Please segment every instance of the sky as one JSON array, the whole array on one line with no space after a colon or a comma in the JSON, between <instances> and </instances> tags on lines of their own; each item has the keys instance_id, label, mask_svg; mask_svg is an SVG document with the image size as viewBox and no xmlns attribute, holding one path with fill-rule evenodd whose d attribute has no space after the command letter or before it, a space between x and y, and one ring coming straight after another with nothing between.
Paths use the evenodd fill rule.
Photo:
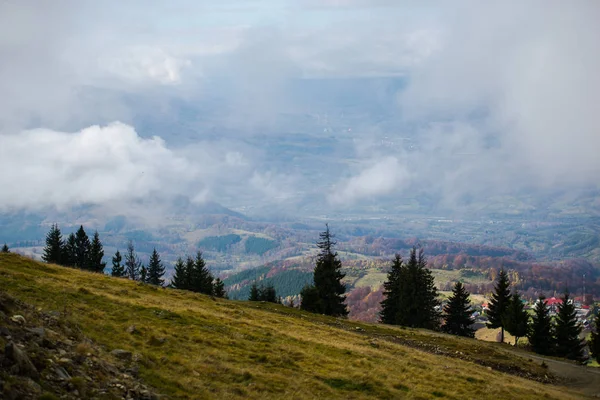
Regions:
<instances>
[{"instance_id":1,"label":"sky","mask_svg":"<svg viewBox=\"0 0 600 400\"><path fill-rule=\"evenodd\" d=\"M316 208L341 210L400 197L416 190L435 193L443 206L454 207L466 196L477 197L556 188L583 189L600 185L600 23L600 4L594 0L569 3L559 1L451 2L340 0L279 0L169 1L145 0L117 1L59 0L52 2L0 0L0 171L0 212L58 210L89 204L101 206L108 215L143 200L153 211L167 209L172 198L182 195L199 204L208 201L228 202L232 193L241 192L244 202L290 209L309 200ZM302 114L305 106L288 84L293 80L337 79L343 81L380 78L401 80L402 86L384 87L386 116L397 122L389 132L374 120L364 119L350 135L354 145L338 172L325 177L319 190L314 190L304 174L298 172L293 160L271 165L256 133L283 136L289 133L274 128L281 115ZM415 149L384 149L376 145L382 136L399 137L409 134L415 137ZM187 129L185 142L175 139L189 120L211 120ZM194 116L185 115L172 104L188 106ZM196 108L212 101L212 110Z\"/></svg>"}]
</instances>

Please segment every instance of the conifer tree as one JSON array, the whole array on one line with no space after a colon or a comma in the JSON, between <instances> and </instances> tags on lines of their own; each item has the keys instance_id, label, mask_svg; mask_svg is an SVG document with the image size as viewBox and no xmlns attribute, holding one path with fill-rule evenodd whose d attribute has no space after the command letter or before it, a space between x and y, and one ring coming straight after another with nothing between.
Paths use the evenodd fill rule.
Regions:
<instances>
[{"instance_id":1,"label":"conifer tree","mask_svg":"<svg viewBox=\"0 0 600 400\"><path fill-rule=\"evenodd\" d=\"M544 355L552 355L554 343L553 334L554 330L549 308L544 297L540 297L535 304L535 314L533 315L531 323L529 327L527 336L532 349L536 353Z\"/></svg>"},{"instance_id":2,"label":"conifer tree","mask_svg":"<svg viewBox=\"0 0 600 400\"><path fill-rule=\"evenodd\" d=\"M435 309L439 304L437 297L437 291L431 271L426 268L427 263L422 249L417 253L417 247L412 247L409 259L405 266L401 269L398 300L398 311L396 315L395 324L405 326L418 328L435 329L439 328L440 318L440 313Z\"/></svg>"},{"instance_id":3,"label":"conifer tree","mask_svg":"<svg viewBox=\"0 0 600 400\"><path fill-rule=\"evenodd\" d=\"M252 284L250 291L249 298L248 300L251 301L260 301L260 292L256 282Z\"/></svg>"},{"instance_id":4,"label":"conifer tree","mask_svg":"<svg viewBox=\"0 0 600 400\"><path fill-rule=\"evenodd\" d=\"M316 313L322 313L322 307L318 289L313 285L306 285L302 290L300 294L301 300L300 309L311 312Z\"/></svg>"},{"instance_id":5,"label":"conifer tree","mask_svg":"<svg viewBox=\"0 0 600 400\"><path fill-rule=\"evenodd\" d=\"M112 258L112 268L111 275L114 277L125 277L126 273L125 268L123 264L121 264L122 260L122 257L119 251L117 250L115 254Z\"/></svg>"},{"instance_id":6,"label":"conifer tree","mask_svg":"<svg viewBox=\"0 0 600 400\"><path fill-rule=\"evenodd\" d=\"M91 244L89 238L84 229L83 226L80 226L75 235L75 255L74 264L77 268L86 270L90 270L90 248Z\"/></svg>"},{"instance_id":7,"label":"conifer tree","mask_svg":"<svg viewBox=\"0 0 600 400\"><path fill-rule=\"evenodd\" d=\"M186 290L190 290L189 281L189 276L187 268L188 264L180 257L177 260L174 267L174 274L171 280L171 286L177 289ZM193 266L193 259L192 264Z\"/></svg>"},{"instance_id":8,"label":"conifer tree","mask_svg":"<svg viewBox=\"0 0 600 400\"><path fill-rule=\"evenodd\" d=\"M227 298L227 292L226 292L224 283L220 278L216 278L215 280L213 292L214 296L220 298Z\"/></svg>"},{"instance_id":9,"label":"conifer tree","mask_svg":"<svg viewBox=\"0 0 600 400\"><path fill-rule=\"evenodd\" d=\"M125 265L126 275L129 279L134 280L140 280L140 271L142 266L140 261L137 256L134 249L133 243L130 241L127 247L127 252L125 255Z\"/></svg>"},{"instance_id":10,"label":"conifer tree","mask_svg":"<svg viewBox=\"0 0 600 400\"><path fill-rule=\"evenodd\" d=\"M454 287L452 294L444 308L444 325L442 326L442 330L447 333L460 336L470 337L474 337L475 331L471 326L475 323L472 313L470 303L470 293L466 290L461 282L457 282Z\"/></svg>"},{"instance_id":11,"label":"conifer tree","mask_svg":"<svg viewBox=\"0 0 600 400\"><path fill-rule=\"evenodd\" d=\"M9 248L5 242L1 250L2 253L7 253L11 252L9 250Z\"/></svg>"},{"instance_id":12,"label":"conifer tree","mask_svg":"<svg viewBox=\"0 0 600 400\"><path fill-rule=\"evenodd\" d=\"M89 266L91 271L99 273L103 273L106 266L106 262L103 262L104 252L102 243L100 241L98 232L96 231L94 234L90 247L89 254Z\"/></svg>"},{"instance_id":13,"label":"conifer tree","mask_svg":"<svg viewBox=\"0 0 600 400\"><path fill-rule=\"evenodd\" d=\"M402 279L403 275L405 276L404 271L403 261L400 254L396 254L390 270L387 275L387 279L384 283L384 292L383 290L384 299L381 303L380 321L385 324L396 324L396 319L399 311Z\"/></svg>"},{"instance_id":14,"label":"conifer tree","mask_svg":"<svg viewBox=\"0 0 600 400\"><path fill-rule=\"evenodd\" d=\"M140 277L139 281L143 283L147 283L147 271L146 267L142 264L140 268Z\"/></svg>"},{"instance_id":15,"label":"conifer tree","mask_svg":"<svg viewBox=\"0 0 600 400\"><path fill-rule=\"evenodd\" d=\"M64 259L63 254L64 241L63 241L61 232L57 224L53 224L51 228L46 237L46 243L45 247L43 251L42 260L48 263L63 264Z\"/></svg>"},{"instance_id":16,"label":"conifer tree","mask_svg":"<svg viewBox=\"0 0 600 400\"><path fill-rule=\"evenodd\" d=\"M191 282L192 286L192 290L196 292L205 294L212 295L213 291L213 277L211 273L207 267L203 258L201 251L198 251L196 257L193 267L192 271Z\"/></svg>"},{"instance_id":17,"label":"conifer tree","mask_svg":"<svg viewBox=\"0 0 600 400\"><path fill-rule=\"evenodd\" d=\"M273 303L278 303L278 300L274 286L271 284L264 287L260 289L262 290L259 290L259 297L260 301L272 302Z\"/></svg>"},{"instance_id":18,"label":"conifer tree","mask_svg":"<svg viewBox=\"0 0 600 400\"><path fill-rule=\"evenodd\" d=\"M328 226L326 223L326 230L320 234L320 239L317 243L317 247L321 250L316 262L316 266L314 272L314 285L319 294L319 301L321 308L321 313L326 315L346 317L348 313L346 305L344 304L345 298L344 294L346 289L344 284L340 281L346 276L341 272L342 264L333 248L337 244L333 240Z\"/></svg>"},{"instance_id":19,"label":"conifer tree","mask_svg":"<svg viewBox=\"0 0 600 400\"><path fill-rule=\"evenodd\" d=\"M76 266L76 252L77 246L75 234L71 233L68 237L63 250L63 265L67 266L72 267Z\"/></svg>"},{"instance_id":20,"label":"conifer tree","mask_svg":"<svg viewBox=\"0 0 600 400\"><path fill-rule=\"evenodd\" d=\"M518 346L518 339L527 335L529 319L529 315L524 308L524 305L519 294L515 292L511 297L509 304L502 318L502 324L508 333L515 337L515 346Z\"/></svg>"},{"instance_id":21,"label":"conifer tree","mask_svg":"<svg viewBox=\"0 0 600 400\"><path fill-rule=\"evenodd\" d=\"M165 283L163 277L165 273L165 269L163 265L159 255L155 248L154 248L148 263L148 270L147 283L154 285L161 286Z\"/></svg>"},{"instance_id":22,"label":"conifer tree","mask_svg":"<svg viewBox=\"0 0 600 400\"><path fill-rule=\"evenodd\" d=\"M556 317L555 330L555 355L574 360L582 360L583 356L583 350L585 346L584 342L579 338L582 328L578 321L574 304L567 291L562 298L562 303L558 303L558 309Z\"/></svg>"},{"instance_id":23,"label":"conifer tree","mask_svg":"<svg viewBox=\"0 0 600 400\"><path fill-rule=\"evenodd\" d=\"M592 357L600 364L600 313L598 313L595 318L594 323L594 329L591 334L591 339L589 343L590 352Z\"/></svg>"},{"instance_id":24,"label":"conifer tree","mask_svg":"<svg viewBox=\"0 0 600 400\"><path fill-rule=\"evenodd\" d=\"M433 275L427 267L427 261L424 255L424 249L420 248L418 254L418 272L416 282L416 284L419 289L417 300L419 302L420 312L418 313L419 319L418 327L435 330L439 329L441 313L435 309L440 305L438 294Z\"/></svg>"},{"instance_id":25,"label":"conifer tree","mask_svg":"<svg viewBox=\"0 0 600 400\"><path fill-rule=\"evenodd\" d=\"M501 328L501 342L504 342L504 332L505 328L503 323L502 318L510 302L510 288L509 290L510 283L506 272L503 268L499 274L497 283L494 290L491 301L489 303L489 307L487 312L488 320L487 327L491 329Z\"/></svg>"}]
</instances>

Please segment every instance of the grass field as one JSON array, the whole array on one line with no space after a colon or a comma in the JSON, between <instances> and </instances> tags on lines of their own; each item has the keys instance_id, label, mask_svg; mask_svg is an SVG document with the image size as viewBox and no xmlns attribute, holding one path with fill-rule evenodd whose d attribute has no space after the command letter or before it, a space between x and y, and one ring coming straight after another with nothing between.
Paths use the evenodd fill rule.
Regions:
<instances>
[{"instance_id":1,"label":"grass field","mask_svg":"<svg viewBox=\"0 0 600 400\"><path fill-rule=\"evenodd\" d=\"M67 311L68 318L80 328L82 333L108 352L118 348L132 351L141 358L140 376L145 383L171 398L266 399L303 399L307 398L360 399L371 398L446 399L580 399L578 394L563 387L540 383L516 375L542 380L547 372L538 362L511 356L494 344L453 337L431 332L360 323L304 313L298 310L272 304L228 301L176 290L161 289L129 281L36 262L11 254L0 254L0 289L43 310ZM127 333L127 327L135 324L136 334ZM510 371L512 375L498 371Z\"/></svg>"}]
</instances>

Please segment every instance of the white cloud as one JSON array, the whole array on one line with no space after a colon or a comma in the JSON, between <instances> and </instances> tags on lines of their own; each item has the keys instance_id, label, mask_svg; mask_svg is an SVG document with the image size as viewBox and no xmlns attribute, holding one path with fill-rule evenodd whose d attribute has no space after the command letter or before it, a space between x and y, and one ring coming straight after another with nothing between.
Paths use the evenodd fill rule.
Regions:
<instances>
[{"instance_id":1,"label":"white cloud","mask_svg":"<svg viewBox=\"0 0 600 400\"><path fill-rule=\"evenodd\" d=\"M0 136L0 170L5 171L0 177L0 210L23 209L41 209L47 207L66 207L83 204L101 204L107 202L125 202L152 196L173 195L181 191L199 175L199 167L169 150L160 138L144 139L139 137L133 128L120 122L103 127L92 126L75 133L58 132L42 129L28 131L18 134Z\"/></svg>"},{"instance_id":2,"label":"white cloud","mask_svg":"<svg viewBox=\"0 0 600 400\"><path fill-rule=\"evenodd\" d=\"M340 183L329 197L329 201L333 204L351 204L357 201L367 198L380 196L388 194L403 188L409 180L409 172L402 166L397 158L393 157L387 157L366 168L356 175Z\"/></svg>"},{"instance_id":3,"label":"white cloud","mask_svg":"<svg viewBox=\"0 0 600 400\"><path fill-rule=\"evenodd\" d=\"M190 68L192 65L191 61L171 55L162 49L142 46L132 48L123 50L120 54L110 55L99 59L98 62L105 73L108 73L118 78L135 84L156 82L162 84L180 84L184 70Z\"/></svg>"},{"instance_id":4,"label":"white cloud","mask_svg":"<svg viewBox=\"0 0 600 400\"><path fill-rule=\"evenodd\" d=\"M495 165L495 175L504 177L505 184L495 188L496 192L510 190L510 186L549 187L577 184L598 184L597 176L600 172L600 133L600 115L597 111L600 100L600 78L597 72L600 68L600 28L595 17L600 11L599 3L583 1L576 6L560 2L542 2L487 4L471 4L458 10L445 21L443 34L444 40L439 50L410 71L409 87L400 94L400 106L404 114L417 121L450 121L454 123L453 137L465 145L463 152L475 154L475 159L464 172L464 177L483 179L482 172L490 173L489 165ZM437 143L445 143L444 132L428 135ZM437 161L441 150L423 155L425 159ZM485 139L492 136L494 144L490 146Z\"/></svg>"}]
</instances>

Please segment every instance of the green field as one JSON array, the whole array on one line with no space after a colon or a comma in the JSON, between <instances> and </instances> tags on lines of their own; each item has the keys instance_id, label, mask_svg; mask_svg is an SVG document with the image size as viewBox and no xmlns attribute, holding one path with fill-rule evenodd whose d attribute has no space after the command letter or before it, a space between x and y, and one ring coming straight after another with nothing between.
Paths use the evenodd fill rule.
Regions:
<instances>
[{"instance_id":1,"label":"green field","mask_svg":"<svg viewBox=\"0 0 600 400\"><path fill-rule=\"evenodd\" d=\"M259 399L300 398L394 398L431 399L435 398L526 399L560 399L579 398L576 394L562 387L537 383L549 373L536 362L509 355L492 344L423 331L366 324L309 314L280 305L223 300L177 290L161 289L129 281L31 261L16 255L0 255L0 287L8 294L36 306L38 310L67 310L71 323L77 326L82 335L107 352L118 348L133 351L140 360L139 377L158 392L173 398L251 398ZM139 333L132 335L126 331L133 323ZM155 338L165 338L158 346Z\"/></svg>"}]
</instances>

